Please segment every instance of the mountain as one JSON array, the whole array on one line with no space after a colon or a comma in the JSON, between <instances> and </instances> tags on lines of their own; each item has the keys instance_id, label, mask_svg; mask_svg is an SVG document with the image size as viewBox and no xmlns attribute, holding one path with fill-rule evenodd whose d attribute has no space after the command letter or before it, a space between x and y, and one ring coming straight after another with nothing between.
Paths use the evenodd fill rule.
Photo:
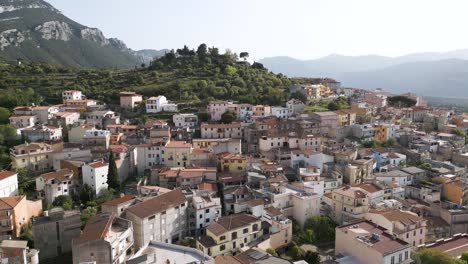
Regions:
<instances>
[{"instance_id":1,"label":"mountain","mask_svg":"<svg viewBox=\"0 0 468 264\"><path fill-rule=\"evenodd\" d=\"M168 52L169 52L169 49L156 50L152 49L142 49L144 50L139 50L135 52L136 57L137 55L138 60L142 62L142 63L149 64L153 59L161 57Z\"/></svg>"},{"instance_id":2,"label":"mountain","mask_svg":"<svg viewBox=\"0 0 468 264\"><path fill-rule=\"evenodd\" d=\"M468 79L463 76L468 70L468 49L440 53L434 52L416 53L398 57L388 57L375 55L359 56L346 56L334 54L314 60L300 60L285 56L265 58L258 61L274 72L299 77L328 77L338 79L345 86L362 88L367 89L382 88L390 92L395 93L411 91L419 94L437 96L448 96L447 91L451 92L450 96L461 96L468 97L468 94L465 89L468 85Z\"/></svg>"},{"instance_id":3,"label":"mountain","mask_svg":"<svg viewBox=\"0 0 468 264\"><path fill-rule=\"evenodd\" d=\"M120 40L113 38L106 38L101 30L84 26L68 18L50 4L42 0L0 0L0 61L11 62L18 59L34 61L44 61L49 63L80 67L106 67L129 68L148 60L147 56L142 56L139 52L131 50Z\"/></svg>"}]
</instances>

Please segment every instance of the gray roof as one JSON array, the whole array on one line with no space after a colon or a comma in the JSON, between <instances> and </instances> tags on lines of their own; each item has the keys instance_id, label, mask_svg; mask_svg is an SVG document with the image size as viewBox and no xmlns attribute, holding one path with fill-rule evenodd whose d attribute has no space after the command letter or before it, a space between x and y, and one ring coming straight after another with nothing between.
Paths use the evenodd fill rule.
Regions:
<instances>
[{"instance_id":1,"label":"gray roof","mask_svg":"<svg viewBox=\"0 0 468 264\"><path fill-rule=\"evenodd\" d=\"M27 248L27 243L29 242L22 240L4 240L0 243L0 247L2 248L6 247L7 248Z\"/></svg>"},{"instance_id":2,"label":"gray roof","mask_svg":"<svg viewBox=\"0 0 468 264\"><path fill-rule=\"evenodd\" d=\"M407 173L412 174L424 173L425 171L417 167L416 167L412 166L414 167L409 167L401 169L403 171Z\"/></svg>"},{"instance_id":3,"label":"gray roof","mask_svg":"<svg viewBox=\"0 0 468 264\"><path fill-rule=\"evenodd\" d=\"M403 171L399 170L394 170L392 171L387 172L375 173L376 178L377 177L405 177L411 175Z\"/></svg>"}]
</instances>

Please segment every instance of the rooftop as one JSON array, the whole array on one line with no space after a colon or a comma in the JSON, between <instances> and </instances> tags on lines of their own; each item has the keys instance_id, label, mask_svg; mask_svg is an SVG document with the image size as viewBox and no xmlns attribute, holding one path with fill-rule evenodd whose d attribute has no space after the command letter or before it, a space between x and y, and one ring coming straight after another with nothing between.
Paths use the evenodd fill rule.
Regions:
<instances>
[{"instance_id":1,"label":"rooftop","mask_svg":"<svg viewBox=\"0 0 468 264\"><path fill-rule=\"evenodd\" d=\"M211 224L207 227L207 231L208 230L217 236L221 235L229 231L238 229L249 225L261 221L260 219L254 216L246 214L233 214L235 215L226 216L221 218L217 221Z\"/></svg>"},{"instance_id":2,"label":"rooftop","mask_svg":"<svg viewBox=\"0 0 468 264\"><path fill-rule=\"evenodd\" d=\"M79 244L91 241L97 240L104 239L109 231L112 225L112 223L115 217L114 213L110 214L104 213L106 214L100 214L95 216L89 220L82 232L80 236L74 239L73 240L73 244Z\"/></svg>"},{"instance_id":3,"label":"rooftop","mask_svg":"<svg viewBox=\"0 0 468 264\"><path fill-rule=\"evenodd\" d=\"M463 253L468 251L468 234L464 233L465 234L457 234L450 238L446 239L437 240L436 242L429 244L419 246L433 249L441 251L446 253L450 255L455 258L460 257Z\"/></svg>"},{"instance_id":4,"label":"rooftop","mask_svg":"<svg viewBox=\"0 0 468 264\"><path fill-rule=\"evenodd\" d=\"M173 191L159 195L153 198L149 199L145 201L132 206L127 209L127 211L141 218L145 218L150 216L164 211L168 209L179 205L185 203L186 199L184 195L181 190L173 190Z\"/></svg>"},{"instance_id":5,"label":"rooftop","mask_svg":"<svg viewBox=\"0 0 468 264\"><path fill-rule=\"evenodd\" d=\"M14 175L18 175L17 174L16 172L8 171L0 171L0 180L2 180L10 177Z\"/></svg>"}]
</instances>

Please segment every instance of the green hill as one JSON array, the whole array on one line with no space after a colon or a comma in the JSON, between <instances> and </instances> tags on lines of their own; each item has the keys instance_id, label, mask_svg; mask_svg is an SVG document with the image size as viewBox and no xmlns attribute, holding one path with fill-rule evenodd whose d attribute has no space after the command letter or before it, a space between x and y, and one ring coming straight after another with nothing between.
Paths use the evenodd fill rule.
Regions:
<instances>
[{"instance_id":1,"label":"green hill","mask_svg":"<svg viewBox=\"0 0 468 264\"><path fill-rule=\"evenodd\" d=\"M268 104L275 105L284 104L288 97L287 89L293 80L281 74L275 74L270 72L259 63L250 63L239 59L235 53L219 54L218 48L208 48L203 44L198 47L197 51L191 50L186 47L167 53L162 57L153 61L148 67L131 70L87 69L65 67L42 63L25 63L21 65L0 65L0 105L12 107L18 104L32 103L53 104L61 102L61 91L68 89L80 89L90 98L98 99L110 104L117 104L120 91L136 91L146 96L165 95L171 100L197 103L204 102L214 99L230 99L253 104ZM25 93L26 88L32 88L41 99L36 96L26 96L25 100L20 94ZM21 102L15 102L13 97L23 98Z\"/></svg>"}]
</instances>

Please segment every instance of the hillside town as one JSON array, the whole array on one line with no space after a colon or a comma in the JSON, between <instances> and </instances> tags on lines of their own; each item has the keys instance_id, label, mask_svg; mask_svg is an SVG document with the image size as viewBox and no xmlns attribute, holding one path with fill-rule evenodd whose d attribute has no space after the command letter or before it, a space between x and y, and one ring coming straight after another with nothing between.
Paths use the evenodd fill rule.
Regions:
<instances>
[{"instance_id":1,"label":"hillside town","mask_svg":"<svg viewBox=\"0 0 468 264\"><path fill-rule=\"evenodd\" d=\"M107 105L97 98L88 98L81 90L63 90L61 104L45 106L27 105L15 107L8 121L15 129L19 144L10 149L11 166L0 173L1 263L37 263L52 259L59 263L67 263L60 257L69 256L72 263L124 263L133 264L156 263L199 263L210 264L290 263L395 264L413 263L416 250L435 249L460 259L468 249L468 114L455 109L433 108L423 97L409 93L393 96L380 89L371 91L344 87L334 79L307 79L289 88L290 99L282 105L255 105L227 100L189 107L186 102L170 101L163 93L147 97L130 90L120 92L120 105Z\"/></svg>"}]
</instances>

